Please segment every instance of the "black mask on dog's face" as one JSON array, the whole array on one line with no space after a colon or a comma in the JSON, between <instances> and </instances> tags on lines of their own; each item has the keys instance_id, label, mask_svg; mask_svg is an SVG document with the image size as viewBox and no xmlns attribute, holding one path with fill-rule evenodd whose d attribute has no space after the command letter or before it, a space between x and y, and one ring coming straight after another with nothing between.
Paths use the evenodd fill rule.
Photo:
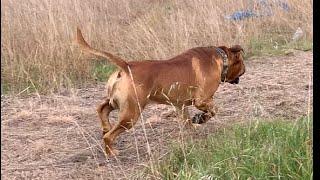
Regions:
<instances>
[{"instance_id":1,"label":"black mask on dog's face","mask_svg":"<svg viewBox=\"0 0 320 180\"><path fill-rule=\"evenodd\" d=\"M243 56L242 51L243 53L243 48L239 45L235 45L230 48L224 47L219 47L221 48L227 53L228 59L228 72L226 78L226 82L228 82L232 84L238 84L240 80L239 77L243 75L245 72L245 67L243 59L244 59Z\"/></svg>"},{"instance_id":2,"label":"black mask on dog's face","mask_svg":"<svg viewBox=\"0 0 320 180\"><path fill-rule=\"evenodd\" d=\"M237 78L233 80L230 82L228 83L233 84L238 84L240 80L238 76Z\"/></svg>"},{"instance_id":3,"label":"black mask on dog's face","mask_svg":"<svg viewBox=\"0 0 320 180\"><path fill-rule=\"evenodd\" d=\"M240 75L233 80L228 83L233 84L239 84L240 80L240 78L245 72L245 66L243 65L241 72L240 70L241 74L238 74Z\"/></svg>"}]
</instances>

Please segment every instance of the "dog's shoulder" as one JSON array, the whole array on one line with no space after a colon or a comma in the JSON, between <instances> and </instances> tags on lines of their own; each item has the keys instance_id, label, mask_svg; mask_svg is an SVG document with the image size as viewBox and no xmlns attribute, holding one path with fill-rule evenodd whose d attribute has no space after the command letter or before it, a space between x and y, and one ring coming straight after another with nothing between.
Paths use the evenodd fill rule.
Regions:
<instances>
[{"instance_id":1,"label":"dog's shoulder","mask_svg":"<svg viewBox=\"0 0 320 180\"><path fill-rule=\"evenodd\" d=\"M208 46L204 47L196 47L192 48L177 56L177 57L190 58L196 57L200 59L206 59L212 57L212 56L215 52L215 50L214 46Z\"/></svg>"},{"instance_id":2,"label":"dog's shoulder","mask_svg":"<svg viewBox=\"0 0 320 180\"><path fill-rule=\"evenodd\" d=\"M212 46L204 46L202 47L195 47L188 50L191 52L192 52L200 54L212 54L214 52L214 48L216 47Z\"/></svg>"}]
</instances>

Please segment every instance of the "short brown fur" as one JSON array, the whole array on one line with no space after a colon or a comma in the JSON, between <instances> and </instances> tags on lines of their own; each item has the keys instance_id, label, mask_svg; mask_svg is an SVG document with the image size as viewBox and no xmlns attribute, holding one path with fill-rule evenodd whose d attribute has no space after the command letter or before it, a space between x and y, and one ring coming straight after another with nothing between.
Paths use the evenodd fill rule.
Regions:
<instances>
[{"instance_id":1,"label":"short brown fur","mask_svg":"<svg viewBox=\"0 0 320 180\"><path fill-rule=\"evenodd\" d=\"M115 155L119 153L112 147L112 143L119 134L132 127L137 121L145 105L151 102L174 105L179 111L188 124L192 124L188 113L185 108L186 106L193 105L203 112L201 117L205 122L215 115L215 109L213 100L213 96L221 82L221 77L223 61L222 57L218 54L215 47L198 47L190 49L179 55L167 60L162 60L126 61L109 53L94 49L85 41L79 28L77 30L77 40L81 48L90 53L104 58L117 65L120 69L111 75L107 83L107 97L103 103L99 105L97 109L101 122L103 130L106 152L111 155ZM242 53L243 49L238 44L229 48L222 46L219 47L227 54L228 60L228 69L225 81L231 83L245 72ZM108 114L115 109L119 109L119 119L117 124L113 126L109 123Z\"/></svg>"}]
</instances>

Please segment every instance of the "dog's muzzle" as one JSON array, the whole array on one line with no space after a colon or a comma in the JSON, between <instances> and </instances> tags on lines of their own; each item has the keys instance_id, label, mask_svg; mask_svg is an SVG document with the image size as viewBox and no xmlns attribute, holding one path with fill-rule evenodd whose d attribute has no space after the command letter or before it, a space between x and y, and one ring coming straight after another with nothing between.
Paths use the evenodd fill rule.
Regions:
<instances>
[{"instance_id":1,"label":"dog's muzzle","mask_svg":"<svg viewBox=\"0 0 320 180\"><path fill-rule=\"evenodd\" d=\"M229 83L234 84L238 84L240 80L239 81L239 77L238 77Z\"/></svg>"}]
</instances>

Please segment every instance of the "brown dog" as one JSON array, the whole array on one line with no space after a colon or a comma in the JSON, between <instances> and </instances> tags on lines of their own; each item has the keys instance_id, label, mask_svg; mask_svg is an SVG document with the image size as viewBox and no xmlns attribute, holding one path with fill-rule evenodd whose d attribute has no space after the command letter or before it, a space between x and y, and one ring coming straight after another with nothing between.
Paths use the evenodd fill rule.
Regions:
<instances>
[{"instance_id":1,"label":"brown dog","mask_svg":"<svg viewBox=\"0 0 320 180\"><path fill-rule=\"evenodd\" d=\"M152 101L158 103L174 105L188 122L199 123L205 122L215 115L213 96L221 82L238 83L240 77L245 71L242 53L243 49L238 44L229 48L224 46L216 47L196 47L168 60L125 61L109 53L94 49L85 41L79 28L77 30L77 40L82 49L90 53L104 58L118 66L120 70L112 74L107 83L108 95L106 100L97 109L101 122L104 134L103 138L104 140L107 154L115 155L119 152L112 148L112 143L119 134L132 127L137 121L142 111L146 104ZM119 122L112 127L108 118L109 113L115 109L119 109ZM190 121L187 110L183 107L193 105L204 113L198 114Z\"/></svg>"}]
</instances>

